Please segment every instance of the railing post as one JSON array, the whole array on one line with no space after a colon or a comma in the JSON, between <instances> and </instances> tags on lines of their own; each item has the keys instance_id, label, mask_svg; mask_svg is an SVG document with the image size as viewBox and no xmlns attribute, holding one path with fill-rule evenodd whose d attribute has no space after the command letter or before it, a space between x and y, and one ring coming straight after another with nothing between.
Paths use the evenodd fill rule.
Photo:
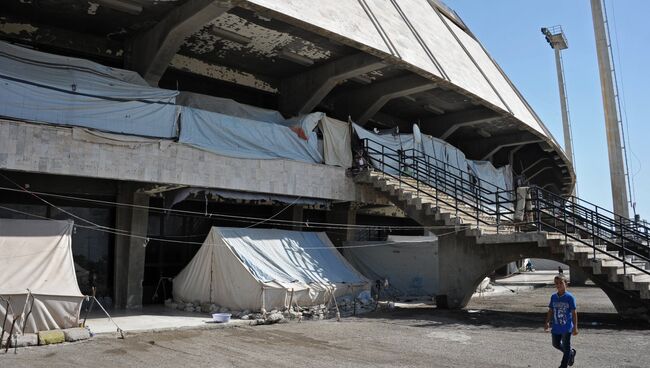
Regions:
<instances>
[{"instance_id":1,"label":"railing post","mask_svg":"<svg viewBox=\"0 0 650 368\"><path fill-rule=\"evenodd\" d=\"M594 212L590 213L591 218L592 236L593 253L594 257L593 262L596 262L596 250L597 244L596 231L597 231L594 219ZM597 214L597 207L596 209L596 216Z\"/></svg>"},{"instance_id":2,"label":"railing post","mask_svg":"<svg viewBox=\"0 0 650 368\"><path fill-rule=\"evenodd\" d=\"M562 205L563 209L562 213L564 216L564 241L566 244L569 240L569 226L566 222L566 214L567 212L566 203L563 207Z\"/></svg>"},{"instance_id":3,"label":"railing post","mask_svg":"<svg viewBox=\"0 0 650 368\"><path fill-rule=\"evenodd\" d=\"M435 206L438 207L438 206L439 189L438 188L440 184L439 182L438 175L438 171L437 169L434 173L434 178L435 184L434 189L435 187Z\"/></svg>"},{"instance_id":4,"label":"railing post","mask_svg":"<svg viewBox=\"0 0 650 368\"><path fill-rule=\"evenodd\" d=\"M412 159L412 164L414 168L416 177L416 195L418 199L420 196L420 191L419 186L420 182L419 171L419 165L415 159L416 155L415 154L415 150L413 150Z\"/></svg>"},{"instance_id":5,"label":"railing post","mask_svg":"<svg viewBox=\"0 0 650 368\"><path fill-rule=\"evenodd\" d=\"M458 179L454 178L454 190L455 206L456 224L458 223L458 195L457 191L458 185L457 180Z\"/></svg>"},{"instance_id":6,"label":"railing post","mask_svg":"<svg viewBox=\"0 0 650 368\"><path fill-rule=\"evenodd\" d=\"M626 269L626 265L627 261L626 259L625 244L623 238L623 230L622 226L619 226L621 230L620 231L620 239L622 250L623 267L624 271L624 275L626 275L627 274Z\"/></svg>"},{"instance_id":7,"label":"railing post","mask_svg":"<svg viewBox=\"0 0 650 368\"><path fill-rule=\"evenodd\" d=\"M537 219L537 231L540 232L541 230L541 215L540 198L540 194L538 190L536 190L536 198L535 203L536 201L535 211ZM525 211L525 205L524 207L524 213Z\"/></svg>"},{"instance_id":8,"label":"railing post","mask_svg":"<svg viewBox=\"0 0 650 368\"><path fill-rule=\"evenodd\" d=\"M385 175L385 154L384 147L385 146L381 145L381 159L382 173L382 177L386 176Z\"/></svg>"},{"instance_id":9,"label":"railing post","mask_svg":"<svg viewBox=\"0 0 650 368\"><path fill-rule=\"evenodd\" d=\"M479 197L478 190L475 190L475 199L476 213L476 217L477 229L478 229L480 225L479 216L480 216L479 209Z\"/></svg>"},{"instance_id":10,"label":"railing post","mask_svg":"<svg viewBox=\"0 0 650 368\"><path fill-rule=\"evenodd\" d=\"M496 220L497 234L499 234L500 221L500 217L499 198L499 193L498 188L495 194L496 212Z\"/></svg>"}]
</instances>

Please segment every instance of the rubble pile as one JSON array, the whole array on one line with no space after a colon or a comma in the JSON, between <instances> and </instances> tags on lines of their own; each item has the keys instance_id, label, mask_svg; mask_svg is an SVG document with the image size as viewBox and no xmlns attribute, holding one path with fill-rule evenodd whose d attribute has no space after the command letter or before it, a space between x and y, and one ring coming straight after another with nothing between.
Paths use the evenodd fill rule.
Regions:
<instances>
[{"instance_id":1,"label":"rubble pile","mask_svg":"<svg viewBox=\"0 0 650 368\"><path fill-rule=\"evenodd\" d=\"M245 320L250 320L253 325L269 324L292 320L300 321L304 319L309 320L320 320L366 313L375 310L376 304L371 297L369 292L363 292L356 298L349 296L338 297L335 304L333 301L328 304L321 304L303 307L296 306L280 310L274 309L268 312L264 310L258 311L252 311L248 310L240 311L232 311L227 308L215 304L205 303L201 303L198 301L191 302L169 299L165 300L165 306L169 308L187 312L206 313L210 314L217 313L231 313L231 318Z\"/></svg>"}]
</instances>

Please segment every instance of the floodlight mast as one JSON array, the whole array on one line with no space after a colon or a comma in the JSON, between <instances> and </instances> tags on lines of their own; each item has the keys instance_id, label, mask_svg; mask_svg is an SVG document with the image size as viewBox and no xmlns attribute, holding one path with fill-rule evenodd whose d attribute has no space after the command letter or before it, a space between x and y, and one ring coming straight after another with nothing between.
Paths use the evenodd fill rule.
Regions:
<instances>
[{"instance_id":1,"label":"floodlight mast","mask_svg":"<svg viewBox=\"0 0 650 368\"><path fill-rule=\"evenodd\" d=\"M561 51L568 48L568 42L562 30L561 26L555 26L548 28L542 28L541 30L550 46L554 49L560 98L563 125L564 145L565 152L567 156L571 161L575 169L575 163L572 146L572 139L571 128L569 118L569 113L567 100ZM573 187L572 195L575 196L577 184Z\"/></svg>"},{"instance_id":2,"label":"floodlight mast","mask_svg":"<svg viewBox=\"0 0 650 368\"><path fill-rule=\"evenodd\" d=\"M602 0L591 0L592 15L595 35L603 104L604 111L610 172L610 177L612 193L613 209L615 214L625 219L629 219L628 196L626 185L622 146L618 118L618 112L616 102L616 96L614 91L613 72L608 46L608 39L605 27Z\"/></svg>"}]
</instances>

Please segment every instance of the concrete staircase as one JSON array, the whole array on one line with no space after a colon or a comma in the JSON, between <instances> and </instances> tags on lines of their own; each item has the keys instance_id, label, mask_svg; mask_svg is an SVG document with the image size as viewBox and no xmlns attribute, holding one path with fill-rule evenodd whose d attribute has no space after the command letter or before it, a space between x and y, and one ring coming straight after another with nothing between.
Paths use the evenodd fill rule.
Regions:
<instances>
[{"instance_id":1,"label":"concrete staircase","mask_svg":"<svg viewBox=\"0 0 650 368\"><path fill-rule=\"evenodd\" d=\"M494 216L479 214L480 221L477 225L475 208L433 188L410 178L397 179L376 171L366 171L356 177L355 181L360 184L373 186L410 217L425 227L431 226L431 231L441 236L453 232L477 245L524 244L536 243L544 258L552 259L580 267L590 279L606 292L621 314L650 318L650 275L614 258L612 252L607 252L605 245L596 245L596 249L570 237L580 238L575 234L566 234L532 231L522 231L511 224L507 225L502 224L497 228L497 222ZM648 265L644 262L638 262L630 257L626 257L627 261L646 271ZM590 238L582 240L591 242Z\"/></svg>"}]
</instances>

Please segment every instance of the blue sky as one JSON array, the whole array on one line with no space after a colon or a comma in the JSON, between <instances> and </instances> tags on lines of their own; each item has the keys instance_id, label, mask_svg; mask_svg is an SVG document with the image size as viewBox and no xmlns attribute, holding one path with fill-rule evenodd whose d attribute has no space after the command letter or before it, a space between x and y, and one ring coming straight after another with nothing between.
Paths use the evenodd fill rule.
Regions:
<instances>
[{"instance_id":1,"label":"blue sky","mask_svg":"<svg viewBox=\"0 0 650 368\"><path fill-rule=\"evenodd\" d=\"M540 28L561 25L568 39L569 47L563 54L578 179L579 196L606 208L612 209L611 191L602 101L590 4L590 0L556 0L534 1L510 0L445 0L446 4L455 10L509 76L559 142L563 145L562 125L559 96L553 51L540 33ZM643 218L650 219L650 196L646 189L650 183L650 164L645 158L650 156L650 142L645 141L650 132L650 103L647 91L650 87L650 49L650 29L649 24L650 0L606 0L621 95L628 128L625 133L631 138L628 153L630 172L634 175L636 208Z\"/></svg>"}]
</instances>

